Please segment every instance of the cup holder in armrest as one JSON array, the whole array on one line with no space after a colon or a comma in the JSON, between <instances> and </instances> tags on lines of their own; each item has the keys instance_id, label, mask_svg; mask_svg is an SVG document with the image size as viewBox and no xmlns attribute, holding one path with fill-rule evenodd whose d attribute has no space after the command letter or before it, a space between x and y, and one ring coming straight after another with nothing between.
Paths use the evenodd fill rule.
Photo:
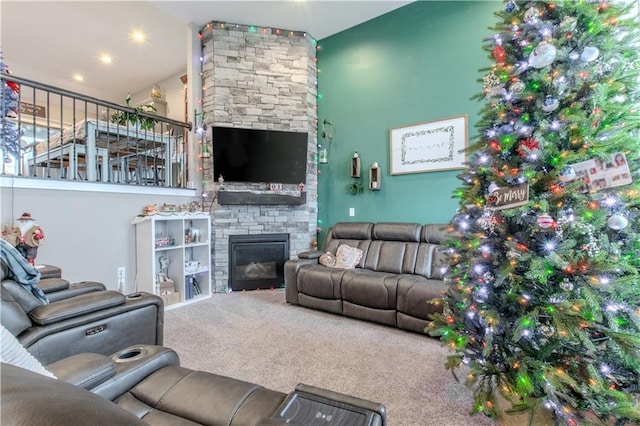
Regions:
<instances>
[{"instance_id":1,"label":"cup holder in armrest","mask_svg":"<svg viewBox=\"0 0 640 426\"><path fill-rule=\"evenodd\" d=\"M147 355L147 349L143 348L135 347L133 348L129 348L113 356L112 359L117 363L121 363L134 361L139 359Z\"/></svg>"},{"instance_id":2,"label":"cup holder in armrest","mask_svg":"<svg viewBox=\"0 0 640 426\"><path fill-rule=\"evenodd\" d=\"M126 298L130 300L142 298L143 296L143 294L141 293L132 293L126 296Z\"/></svg>"}]
</instances>

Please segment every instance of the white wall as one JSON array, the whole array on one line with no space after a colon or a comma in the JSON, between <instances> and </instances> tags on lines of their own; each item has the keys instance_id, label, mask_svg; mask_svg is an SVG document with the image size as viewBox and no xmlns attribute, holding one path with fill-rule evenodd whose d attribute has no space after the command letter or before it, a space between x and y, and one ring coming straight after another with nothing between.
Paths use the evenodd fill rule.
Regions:
<instances>
[{"instance_id":1,"label":"white wall","mask_svg":"<svg viewBox=\"0 0 640 426\"><path fill-rule=\"evenodd\" d=\"M185 89L180 77L186 74L186 70L177 73L161 81L155 83L161 88L162 96L162 100L167 101L167 118L173 119L179 121L185 122L185 104L184 97ZM145 89L132 94L132 106L151 98L151 91L153 84Z\"/></svg>"},{"instance_id":2,"label":"white wall","mask_svg":"<svg viewBox=\"0 0 640 426\"><path fill-rule=\"evenodd\" d=\"M93 184L85 182L48 182L40 179L0 178L1 225L10 225L24 212L29 212L43 229L46 237L39 249L36 262L62 267L63 277L73 282L88 280L103 282L109 289L117 289L116 271L119 266L126 266L126 293L136 290L135 245L135 227L131 223L132 219L142 211L142 207L148 204L186 204L195 199L195 190L132 188L121 185ZM65 185L76 189L68 190L42 188L44 183ZM20 187L38 185L38 189Z\"/></svg>"}]
</instances>

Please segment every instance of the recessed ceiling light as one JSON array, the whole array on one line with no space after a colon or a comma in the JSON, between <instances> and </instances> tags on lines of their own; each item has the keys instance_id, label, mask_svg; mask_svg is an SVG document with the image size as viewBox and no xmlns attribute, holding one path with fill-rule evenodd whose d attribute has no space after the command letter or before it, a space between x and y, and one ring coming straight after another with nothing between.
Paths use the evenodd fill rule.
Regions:
<instances>
[{"instance_id":1,"label":"recessed ceiling light","mask_svg":"<svg viewBox=\"0 0 640 426\"><path fill-rule=\"evenodd\" d=\"M76 81L80 82L84 81L84 77L80 74L77 73L73 75L73 79Z\"/></svg>"},{"instance_id":2,"label":"recessed ceiling light","mask_svg":"<svg viewBox=\"0 0 640 426\"><path fill-rule=\"evenodd\" d=\"M107 54L101 54L100 59L101 62L105 64L111 64L113 60L111 56Z\"/></svg>"},{"instance_id":3,"label":"recessed ceiling light","mask_svg":"<svg viewBox=\"0 0 640 426\"><path fill-rule=\"evenodd\" d=\"M143 32L138 30L135 30L130 33L130 36L133 41L141 43L145 41L146 37L146 36Z\"/></svg>"}]
</instances>

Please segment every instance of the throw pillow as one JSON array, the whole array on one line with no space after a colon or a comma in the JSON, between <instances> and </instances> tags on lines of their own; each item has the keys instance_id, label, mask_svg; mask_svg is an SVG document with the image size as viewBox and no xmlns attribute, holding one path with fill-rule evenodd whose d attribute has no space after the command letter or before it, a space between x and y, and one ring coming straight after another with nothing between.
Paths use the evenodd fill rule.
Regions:
<instances>
[{"instance_id":1,"label":"throw pillow","mask_svg":"<svg viewBox=\"0 0 640 426\"><path fill-rule=\"evenodd\" d=\"M361 249L349 246L344 244L339 246L336 252L336 262L334 267L337 268L351 269L356 267L362 258L363 252Z\"/></svg>"},{"instance_id":2,"label":"throw pillow","mask_svg":"<svg viewBox=\"0 0 640 426\"><path fill-rule=\"evenodd\" d=\"M319 263L324 266L332 268L335 267L336 262L336 258L334 255L329 252L322 254L319 259Z\"/></svg>"}]
</instances>

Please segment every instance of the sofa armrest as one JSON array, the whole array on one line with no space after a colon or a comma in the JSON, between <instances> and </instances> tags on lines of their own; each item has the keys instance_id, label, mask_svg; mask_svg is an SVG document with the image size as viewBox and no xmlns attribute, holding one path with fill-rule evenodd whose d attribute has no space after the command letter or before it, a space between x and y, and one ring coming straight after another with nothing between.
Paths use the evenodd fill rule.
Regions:
<instances>
[{"instance_id":1,"label":"sofa armrest","mask_svg":"<svg viewBox=\"0 0 640 426\"><path fill-rule=\"evenodd\" d=\"M59 379L79 387L90 390L111 378L116 374L116 365L110 357L94 353L81 353L62 359L51 364L47 365L47 369L55 375Z\"/></svg>"},{"instance_id":2,"label":"sofa armrest","mask_svg":"<svg viewBox=\"0 0 640 426\"><path fill-rule=\"evenodd\" d=\"M375 414L370 424L373 425L386 426L387 422L386 417L387 417L385 405L371 401L325 389L320 388L313 386L300 383L296 387L294 391L317 396L322 399L332 401L349 406L357 407L371 412Z\"/></svg>"},{"instance_id":3,"label":"sofa armrest","mask_svg":"<svg viewBox=\"0 0 640 426\"><path fill-rule=\"evenodd\" d=\"M40 279L37 284L40 289L46 294L63 290L69 288L69 283L67 280L60 278L47 278L43 279Z\"/></svg>"},{"instance_id":4,"label":"sofa armrest","mask_svg":"<svg viewBox=\"0 0 640 426\"><path fill-rule=\"evenodd\" d=\"M285 298L286 302L292 304L299 304L298 297L298 291L296 282L298 270L302 265L317 265L319 262L319 257L311 257L318 253L323 254L319 251L310 251L308 252L300 253L297 259L291 259L286 261L284 266ZM309 253L307 258L301 257L304 253Z\"/></svg>"},{"instance_id":5,"label":"sofa armrest","mask_svg":"<svg viewBox=\"0 0 640 426\"><path fill-rule=\"evenodd\" d=\"M81 295L37 307L28 313L29 316L34 323L43 326L86 314L120 305L125 302L125 296L116 291L110 290L111 291L95 292Z\"/></svg>"},{"instance_id":6,"label":"sofa armrest","mask_svg":"<svg viewBox=\"0 0 640 426\"><path fill-rule=\"evenodd\" d=\"M322 415L322 419L326 417L327 421L338 426L386 426L386 407L382 404L340 393L303 384L298 384L294 392L290 393L272 417L277 421L283 421L287 424L301 425L310 424L316 420L318 415ZM278 424L266 422L257 424L265 426Z\"/></svg>"},{"instance_id":7,"label":"sofa armrest","mask_svg":"<svg viewBox=\"0 0 640 426\"><path fill-rule=\"evenodd\" d=\"M309 250L311 251L306 251L298 253L297 255L299 259L319 259L323 252L319 250Z\"/></svg>"},{"instance_id":8,"label":"sofa armrest","mask_svg":"<svg viewBox=\"0 0 640 426\"><path fill-rule=\"evenodd\" d=\"M126 348L111 356L110 360L114 363L116 370L115 374L106 381L98 386L93 388L92 392L110 400L113 400L128 391L149 375L167 366L179 366L179 358L177 354L174 350L162 346L152 345L135 345Z\"/></svg>"},{"instance_id":9,"label":"sofa armrest","mask_svg":"<svg viewBox=\"0 0 640 426\"><path fill-rule=\"evenodd\" d=\"M70 284L68 288L63 290L49 293L45 292L50 302L54 302L78 296L79 295L94 292L107 290L104 284L99 282L89 281L81 281L83 282L74 283Z\"/></svg>"}]
</instances>

